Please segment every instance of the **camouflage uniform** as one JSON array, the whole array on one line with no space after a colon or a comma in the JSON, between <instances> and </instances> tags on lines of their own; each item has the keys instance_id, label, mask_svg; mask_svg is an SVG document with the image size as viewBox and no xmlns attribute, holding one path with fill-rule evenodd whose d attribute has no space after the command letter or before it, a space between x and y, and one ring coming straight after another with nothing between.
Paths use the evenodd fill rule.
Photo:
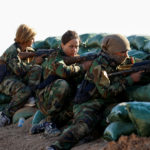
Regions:
<instances>
[{"instance_id":1,"label":"camouflage uniform","mask_svg":"<svg viewBox=\"0 0 150 150\"><path fill-rule=\"evenodd\" d=\"M64 149L62 150L70 149L80 140L92 132L96 125L101 119L101 115L103 111L108 105L113 103L118 102L117 95L121 92L127 88L125 87L132 85L133 82L130 76L125 77L121 76L109 77L108 79L108 74L114 72L116 72L118 67L116 63L106 55L105 54L100 56L95 60L93 61L92 65L87 73L86 72L85 79L87 80L91 83L94 83L95 87L90 91L91 95L91 98L87 101L81 104L78 104L74 105L73 109L74 115L74 121L72 125L66 129L56 142L51 146L55 148L56 149Z\"/></svg>"},{"instance_id":2,"label":"camouflage uniform","mask_svg":"<svg viewBox=\"0 0 150 150\"><path fill-rule=\"evenodd\" d=\"M71 96L73 97L76 91L77 84L82 80L79 80L83 77L84 73L83 68L79 65L74 64L72 65L67 66L63 60L63 57L67 55L61 50L55 50L42 65L44 71L43 72L43 77L45 81L49 76L53 75L58 77L56 79L50 83L45 87L44 88L37 91L37 96L39 99L38 105L42 113L46 115L47 117L47 121L51 121L52 119L55 123L60 122L61 122L67 118L67 120L72 117L72 113L68 113L69 110L69 112L71 111L72 112L71 106L72 101L71 100ZM61 117L61 121L59 120Z\"/></svg>"},{"instance_id":3,"label":"camouflage uniform","mask_svg":"<svg viewBox=\"0 0 150 150\"><path fill-rule=\"evenodd\" d=\"M39 83L40 83L42 70L41 71L41 67L38 65L34 65L34 62L31 63L28 61L27 60L23 61L19 58L18 53L21 51L18 44L16 43L15 43L9 47L0 58L2 61L6 63L7 67L7 73L4 78L0 84L0 92L10 96L12 97L12 99L10 103L8 108L6 108L4 112L8 117L12 117L12 116L16 110L23 106L26 102L28 98L32 93L32 92Z\"/></svg>"}]
</instances>

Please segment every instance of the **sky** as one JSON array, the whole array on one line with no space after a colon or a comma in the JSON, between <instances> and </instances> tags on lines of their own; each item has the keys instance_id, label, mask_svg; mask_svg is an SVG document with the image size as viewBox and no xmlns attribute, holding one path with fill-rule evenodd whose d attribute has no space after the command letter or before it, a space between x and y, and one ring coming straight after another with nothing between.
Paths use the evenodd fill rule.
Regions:
<instances>
[{"instance_id":1,"label":"sky","mask_svg":"<svg viewBox=\"0 0 150 150\"><path fill-rule=\"evenodd\" d=\"M150 35L150 15L149 0L1 0L0 5L0 56L14 41L16 31L19 25L24 23L35 29L36 33L35 41L43 40L51 36L60 36L68 30L75 30L78 34L93 33L118 33L122 34L126 36L133 35Z\"/></svg>"}]
</instances>

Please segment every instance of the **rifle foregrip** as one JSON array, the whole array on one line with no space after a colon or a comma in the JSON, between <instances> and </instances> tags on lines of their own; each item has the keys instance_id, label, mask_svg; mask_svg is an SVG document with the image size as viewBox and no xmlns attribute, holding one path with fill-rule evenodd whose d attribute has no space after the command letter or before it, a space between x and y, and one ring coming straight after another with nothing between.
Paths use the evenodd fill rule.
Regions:
<instances>
[{"instance_id":1,"label":"rifle foregrip","mask_svg":"<svg viewBox=\"0 0 150 150\"><path fill-rule=\"evenodd\" d=\"M64 62L68 65L76 63L80 63L81 62L94 60L97 56L98 55L90 55L86 56L82 56L68 57L64 57Z\"/></svg>"}]
</instances>

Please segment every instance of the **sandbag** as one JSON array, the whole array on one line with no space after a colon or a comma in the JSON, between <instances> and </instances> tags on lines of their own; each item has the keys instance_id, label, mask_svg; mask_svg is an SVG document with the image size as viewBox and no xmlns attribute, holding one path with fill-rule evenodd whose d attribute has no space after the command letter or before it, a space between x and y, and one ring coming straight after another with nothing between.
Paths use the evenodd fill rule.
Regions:
<instances>
[{"instance_id":1,"label":"sandbag","mask_svg":"<svg viewBox=\"0 0 150 150\"><path fill-rule=\"evenodd\" d=\"M143 49L147 41L148 42L150 40L150 36L143 36L133 35L128 37L127 37L130 43L132 49L133 48L134 48L138 50Z\"/></svg>"},{"instance_id":2,"label":"sandbag","mask_svg":"<svg viewBox=\"0 0 150 150\"><path fill-rule=\"evenodd\" d=\"M119 122L114 122L108 125L104 132L104 136L103 134L104 139L106 139L108 141L113 141L111 140L115 141L122 135L130 135L131 133L135 133L136 131L136 130L133 124L132 123L117 121Z\"/></svg>"},{"instance_id":3,"label":"sandbag","mask_svg":"<svg viewBox=\"0 0 150 150\"><path fill-rule=\"evenodd\" d=\"M124 103L121 103L117 105L114 107L113 108L107 118L107 122L111 123L112 122L119 121L123 121L130 122L130 121L127 110L126 109L126 105L129 103L126 102L122 102Z\"/></svg>"},{"instance_id":4,"label":"sandbag","mask_svg":"<svg viewBox=\"0 0 150 150\"><path fill-rule=\"evenodd\" d=\"M40 123L41 120L45 118L45 116L46 115L42 114L43 113L39 110L38 109L34 115L32 122L32 126L33 125Z\"/></svg>"},{"instance_id":5,"label":"sandbag","mask_svg":"<svg viewBox=\"0 0 150 150\"><path fill-rule=\"evenodd\" d=\"M145 52L150 53L150 41L148 41L145 45L143 49Z\"/></svg>"},{"instance_id":6,"label":"sandbag","mask_svg":"<svg viewBox=\"0 0 150 150\"><path fill-rule=\"evenodd\" d=\"M0 104L5 104L10 102L11 98L11 97L4 94L0 93Z\"/></svg>"},{"instance_id":7,"label":"sandbag","mask_svg":"<svg viewBox=\"0 0 150 150\"><path fill-rule=\"evenodd\" d=\"M50 48L55 49L62 47L61 46L61 38L59 37L49 37L45 39L45 41L49 46Z\"/></svg>"},{"instance_id":8,"label":"sandbag","mask_svg":"<svg viewBox=\"0 0 150 150\"><path fill-rule=\"evenodd\" d=\"M99 48L80 48L78 52L78 53L80 56L84 56L91 53L93 54L94 52L96 54L100 52L102 50Z\"/></svg>"},{"instance_id":9,"label":"sandbag","mask_svg":"<svg viewBox=\"0 0 150 150\"><path fill-rule=\"evenodd\" d=\"M90 33L92 34L84 34L80 35L81 44L81 48L82 47L88 48L87 47L88 40L96 35L95 33Z\"/></svg>"},{"instance_id":10,"label":"sandbag","mask_svg":"<svg viewBox=\"0 0 150 150\"><path fill-rule=\"evenodd\" d=\"M139 135L142 136L150 136L150 102L133 102L129 104L128 103L126 107L129 115L129 119L130 118L132 122L135 126Z\"/></svg>"},{"instance_id":11,"label":"sandbag","mask_svg":"<svg viewBox=\"0 0 150 150\"><path fill-rule=\"evenodd\" d=\"M143 49L145 52L150 53L150 41L148 41L145 45Z\"/></svg>"},{"instance_id":12,"label":"sandbag","mask_svg":"<svg viewBox=\"0 0 150 150\"><path fill-rule=\"evenodd\" d=\"M34 115L36 111L36 108L32 107L24 107L15 112L15 114L13 116L12 121L14 124L18 122L19 118L23 117L24 118L26 119Z\"/></svg>"},{"instance_id":13,"label":"sandbag","mask_svg":"<svg viewBox=\"0 0 150 150\"><path fill-rule=\"evenodd\" d=\"M148 85L138 86L132 87L127 89L127 92L129 99L139 101L146 101L150 102L150 84L146 84Z\"/></svg>"},{"instance_id":14,"label":"sandbag","mask_svg":"<svg viewBox=\"0 0 150 150\"><path fill-rule=\"evenodd\" d=\"M100 123L101 128L104 128L105 129L107 125L108 127L109 121L107 119L108 116L112 110L117 104L118 103L114 103L109 105L108 105L101 114L103 116L101 118L103 119L101 120Z\"/></svg>"},{"instance_id":15,"label":"sandbag","mask_svg":"<svg viewBox=\"0 0 150 150\"><path fill-rule=\"evenodd\" d=\"M94 36L88 39L88 41L86 45L88 46L86 47L93 47L91 48L97 47L101 48L101 43L103 39L107 34L103 33L104 34L97 34Z\"/></svg>"},{"instance_id":16,"label":"sandbag","mask_svg":"<svg viewBox=\"0 0 150 150\"><path fill-rule=\"evenodd\" d=\"M45 41L35 41L32 46L32 48L36 50L39 49L50 49L50 48L49 44Z\"/></svg>"},{"instance_id":17,"label":"sandbag","mask_svg":"<svg viewBox=\"0 0 150 150\"><path fill-rule=\"evenodd\" d=\"M149 54L141 50L137 50L133 49L128 52L129 56L131 56L137 58L142 59L142 60L147 58L148 55Z\"/></svg>"}]
</instances>

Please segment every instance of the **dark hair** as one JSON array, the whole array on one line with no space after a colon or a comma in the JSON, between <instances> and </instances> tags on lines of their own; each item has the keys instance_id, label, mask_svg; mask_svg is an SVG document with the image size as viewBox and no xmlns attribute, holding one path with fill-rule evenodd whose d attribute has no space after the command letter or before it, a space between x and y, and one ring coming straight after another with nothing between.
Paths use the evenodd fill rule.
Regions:
<instances>
[{"instance_id":1,"label":"dark hair","mask_svg":"<svg viewBox=\"0 0 150 150\"><path fill-rule=\"evenodd\" d=\"M70 40L75 39L79 39L80 42L80 38L78 34L74 31L68 30L68 31L64 33L61 39L61 41L64 45L70 41Z\"/></svg>"}]
</instances>

